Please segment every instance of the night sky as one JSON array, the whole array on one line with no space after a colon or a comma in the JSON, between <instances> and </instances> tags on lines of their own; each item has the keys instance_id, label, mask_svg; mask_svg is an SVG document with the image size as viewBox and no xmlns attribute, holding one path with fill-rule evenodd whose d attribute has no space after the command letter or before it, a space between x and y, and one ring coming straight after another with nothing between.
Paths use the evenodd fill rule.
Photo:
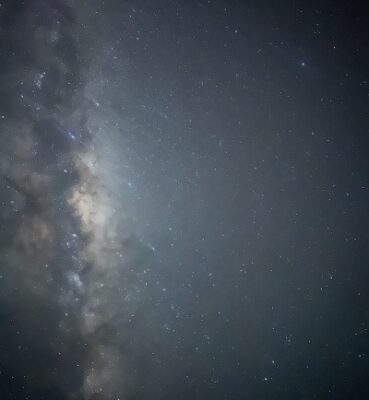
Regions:
<instances>
[{"instance_id":1,"label":"night sky","mask_svg":"<svg viewBox=\"0 0 369 400\"><path fill-rule=\"evenodd\" d=\"M0 400L337 400L369 399L369 9L356 1L172 0L0 0Z\"/></svg>"}]
</instances>

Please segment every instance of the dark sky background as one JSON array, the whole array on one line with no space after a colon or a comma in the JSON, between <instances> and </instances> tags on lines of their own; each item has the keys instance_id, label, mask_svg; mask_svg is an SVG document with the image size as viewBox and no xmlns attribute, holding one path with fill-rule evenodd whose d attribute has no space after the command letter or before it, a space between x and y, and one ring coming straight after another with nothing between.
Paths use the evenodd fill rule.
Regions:
<instances>
[{"instance_id":1,"label":"dark sky background","mask_svg":"<svg viewBox=\"0 0 369 400\"><path fill-rule=\"evenodd\" d=\"M357 1L320 1L54 0L0 1L0 400L146 400L363 399L369 396L369 156L369 10Z\"/></svg>"}]
</instances>

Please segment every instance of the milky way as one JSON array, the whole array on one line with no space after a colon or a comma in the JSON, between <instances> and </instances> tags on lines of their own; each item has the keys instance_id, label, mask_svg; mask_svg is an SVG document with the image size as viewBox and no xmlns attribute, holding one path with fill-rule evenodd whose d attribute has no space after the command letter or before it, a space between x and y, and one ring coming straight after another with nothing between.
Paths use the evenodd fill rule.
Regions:
<instances>
[{"instance_id":1,"label":"milky way","mask_svg":"<svg viewBox=\"0 0 369 400\"><path fill-rule=\"evenodd\" d=\"M368 186L368 11L345 2L286 1L282 5L271 1L187 1L10 0L0 2L0 400L266 399L332 399L365 398L369 392L366 376L369 370L368 325Z\"/></svg>"},{"instance_id":2,"label":"milky way","mask_svg":"<svg viewBox=\"0 0 369 400\"><path fill-rule=\"evenodd\" d=\"M78 25L72 12L63 2L33 1L26 4L2 4L2 27L7 36L2 59L2 105L1 166L3 203L8 207L2 207L2 271L7 291L2 291L2 301L9 304L3 319L12 318L14 325L2 332L3 341L8 342L2 362L8 374L17 374L16 390L17 396L37 396L59 398L88 398L102 392L107 396L119 393L124 385L122 378L122 351L117 350L118 335L117 328L135 311L125 299L131 289L122 290L122 274L126 265L135 266L135 252L143 252L131 237L133 233L124 217L124 211L107 179L103 184L103 157L94 146L94 135L102 128L90 126L89 114L93 105L85 93L84 75L89 71L81 67L84 55L77 42ZM19 352L16 358L13 352L18 346ZM37 362L29 356L37 353ZM119 300L127 306L116 306Z\"/></svg>"}]
</instances>

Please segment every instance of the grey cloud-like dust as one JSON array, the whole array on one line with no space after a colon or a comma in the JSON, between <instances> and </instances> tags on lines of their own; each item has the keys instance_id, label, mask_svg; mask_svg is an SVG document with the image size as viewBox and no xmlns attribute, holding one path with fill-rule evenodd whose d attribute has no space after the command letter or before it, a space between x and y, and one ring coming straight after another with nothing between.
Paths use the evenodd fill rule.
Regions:
<instances>
[{"instance_id":1,"label":"grey cloud-like dust","mask_svg":"<svg viewBox=\"0 0 369 400\"><path fill-rule=\"evenodd\" d=\"M0 336L7 347L2 349L1 365L23 379L14 383L20 396L27 398L70 399L93 399L123 397L128 378L126 372L124 326L137 311L135 282L125 285L130 278L129 269L143 263L148 252L135 237L127 215L114 187L114 175L107 179L103 149L95 143L95 135L101 131L96 120L96 106L86 93L86 78L89 72L88 54L82 52L78 40L81 28L72 11L63 1L32 0L25 2L3 2L0 11L1 41L1 114L0 127L1 177L0 286L0 321L3 327ZM12 378L2 376L7 383Z\"/></svg>"}]
</instances>

